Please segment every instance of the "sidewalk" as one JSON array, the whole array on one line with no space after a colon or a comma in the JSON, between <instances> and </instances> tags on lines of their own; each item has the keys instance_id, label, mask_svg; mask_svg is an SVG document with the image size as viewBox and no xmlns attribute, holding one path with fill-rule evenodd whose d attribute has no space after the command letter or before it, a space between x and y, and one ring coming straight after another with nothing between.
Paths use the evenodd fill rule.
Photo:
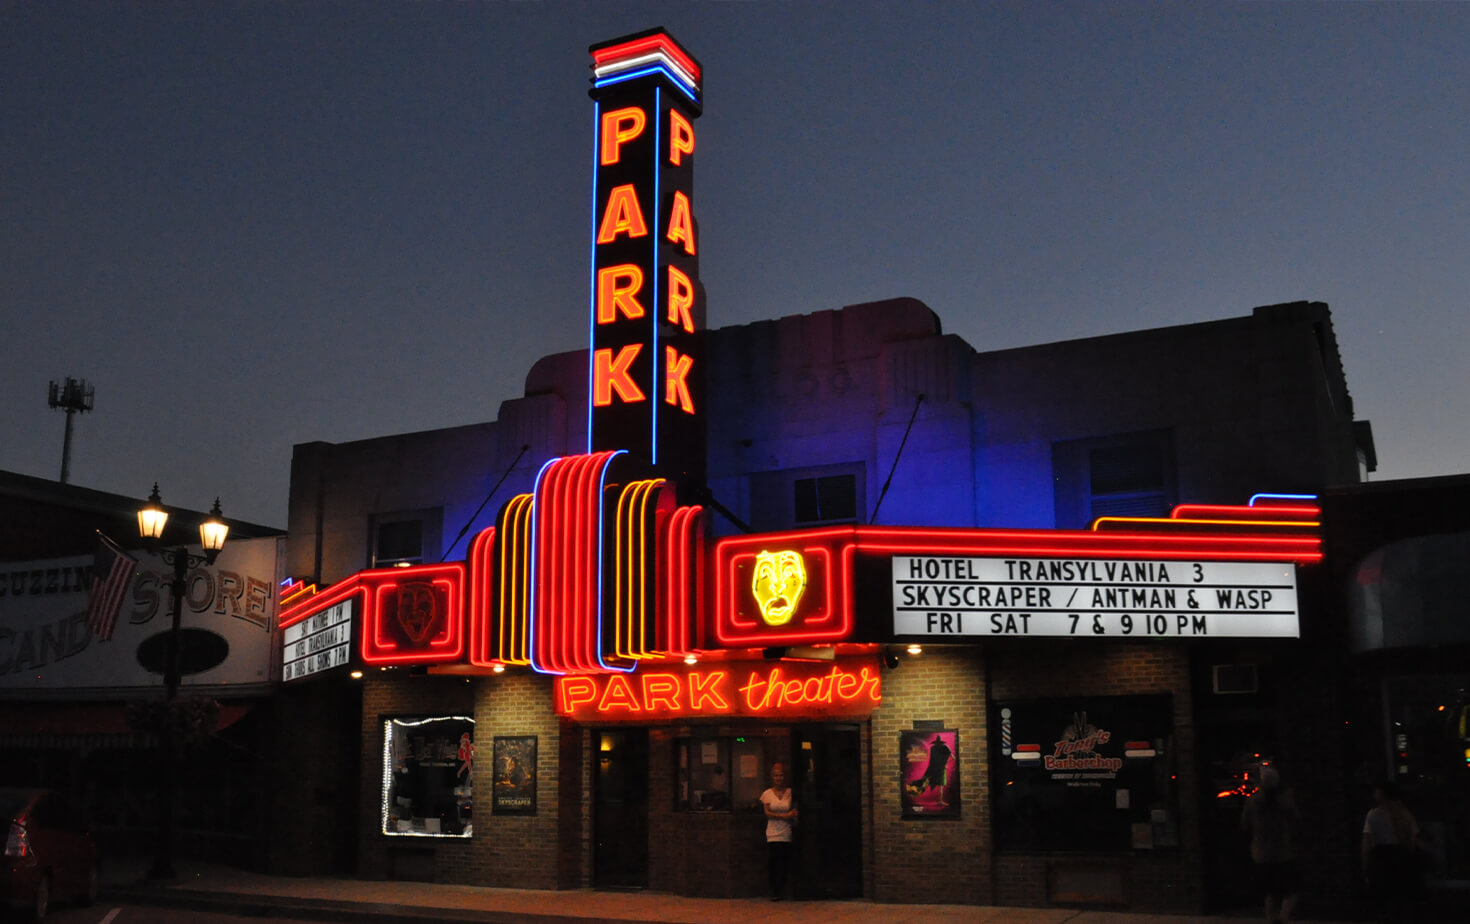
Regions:
<instances>
[{"instance_id":1,"label":"sidewalk","mask_svg":"<svg viewBox=\"0 0 1470 924\"><path fill-rule=\"evenodd\" d=\"M1178 915L1048 908L1008 908L960 905L877 904L867 901L788 901L775 903L762 899L704 899L652 892L564 891L519 890L417 882L271 876L214 864L176 861L177 879L165 883L146 879L147 859L109 858L103 877L103 899L247 915L342 922L525 922L529 924L576 921L766 924L837 922L841 924L1108 924L1259 924L1259 917Z\"/></svg>"}]
</instances>

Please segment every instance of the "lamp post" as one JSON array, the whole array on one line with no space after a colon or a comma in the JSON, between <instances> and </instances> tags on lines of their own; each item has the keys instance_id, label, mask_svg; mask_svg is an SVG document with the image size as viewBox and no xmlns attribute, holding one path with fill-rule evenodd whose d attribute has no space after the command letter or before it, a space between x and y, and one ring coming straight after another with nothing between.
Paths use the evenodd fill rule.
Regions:
<instances>
[{"instance_id":1,"label":"lamp post","mask_svg":"<svg viewBox=\"0 0 1470 924\"><path fill-rule=\"evenodd\" d=\"M159 734L163 757L163 775L159 796L158 836L151 878L170 879L175 877L172 861L173 795L177 774L177 759L175 743L175 704L181 680L179 659L182 606L190 567L214 563L225 541L229 526L222 520L218 497L208 517L200 525L200 539L204 555L193 555L183 546L159 549L159 544L169 515L162 507L158 486L156 482L148 501L138 512L139 531L147 549L160 555L173 570L170 588L172 598L170 627L167 634L163 670L165 689L164 720Z\"/></svg>"}]
</instances>

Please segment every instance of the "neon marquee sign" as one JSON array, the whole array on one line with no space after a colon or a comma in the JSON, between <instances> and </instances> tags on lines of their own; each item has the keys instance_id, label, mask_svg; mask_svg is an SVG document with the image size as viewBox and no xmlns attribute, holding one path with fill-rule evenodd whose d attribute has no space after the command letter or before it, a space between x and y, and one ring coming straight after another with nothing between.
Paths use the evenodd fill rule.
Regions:
<instances>
[{"instance_id":1,"label":"neon marquee sign","mask_svg":"<svg viewBox=\"0 0 1470 924\"><path fill-rule=\"evenodd\" d=\"M641 671L632 675L568 675L556 679L555 706L558 715L582 721L650 721L684 717L750 716L797 716L868 715L881 704L881 674L875 659L825 663L791 662L732 662L682 671Z\"/></svg>"},{"instance_id":2,"label":"neon marquee sign","mask_svg":"<svg viewBox=\"0 0 1470 924\"><path fill-rule=\"evenodd\" d=\"M702 355L698 334L704 325L704 292L698 277L697 228L693 212L694 121L701 113L700 65L666 33L658 29L593 46L594 75L594 176L590 316L588 452L625 449L637 457L700 477L704 465Z\"/></svg>"},{"instance_id":3,"label":"neon marquee sign","mask_svg":"<svg viewBox=\"0 0 1470 924\"><path fill-rule=\"evenodd\" d=\"M972 633L966 607L984 609L983 634L1192 635L1278 636L1259 626L1264 610L1294 605L1290 595L1251 577L1271 565L1291 579L1291 566L1321 562L1320 509L1314 505L1180 505L1170 518L1101 519L1094 530L1000 530L846 526L719 539L713 550L713 638L707 638L701 613L706 585L700 507L674 506L662 480L645 478L634 465L610 474L611 452L553 460L538 480L537 494L512 498L497 521L473 540L468 562L363 571L320 592L300 583L283 590L279 627L284 630L347 600L359 601L358 655L366 665L431 665L465 661L480 667L528 664L551 674L589 674L631 670L639 661L681 656L697 649L775 647L855 640L858 630L857 567L885 568L884 584L910 578L914 559L945 569L911 603L922 608L922 628L888 627L894 636ZM713 683L723 707L695 687L676 701L677 710L762 713L797 706L836 706L842 683L830 704L820 695L780 696L740 706L734 693L724 694L726 678ZM951 587L947 576L974 561L1016 562L1016 578L1027 586L982 598L980 586ZM675 707L639 677L609 692L599 685L594 702L630 713ZM1188 578L1174 596L1190 612L1173 614L1166 588L1149 591L1164 597L1108 602L1136 574L1160 576ZM1062 610L1063 631L1042 633L1048 593L1056 603L1080 588L1087 591L1088 618ZM1193 611L1189 590L1232 612L1230 627ZM888 618L896 612L895 596L883 604Z\"/></svg>"},{"instance_id":4,"label":"neon marquee sign","mask_svg":"<svg viewBox=\"0 0 1470 924\"><path fill-rule=\"evenodd\" d=\"M912 557L951 562L971 559L1068 560L1158 567L1161 562L1182 572L1186 566L1213 562L1213 571L1251 574L1254 588L1267 567L1318 563L1323 556L1317 508L1310 505L1257 507L1181 505L1170 518L1100 518L1092 530L1020 530L867 526L826 527L772 534L725 537L714 544L714 635L724 647L784 646L853 640L858 622L858 566L886 568ZM952 618L946 630L943 616L959 608L935 606L923 609L923 631L903 628L895 634L960 633L961 621ZM1235 630L1254 638L1281 635L1279 629L1265 631L1239 620ZM976 599L976 607L1003 615L1008 607ZM806 575L804 590L797 594L797 561ZM1117 632L1126 635L1145 626L1118 623ZM1260 594L1233 607L1253 608ZM938 614L933 630L927 622L930 610ZM1168 634L1153 621L1151 635ZM1176 634L1184 631L1177 619L1170 622ZM1195 634L1195 621L1183 627ZM1025 611L1038 604L1023 601ZM1003 621L1000 634L1011 634Z\"/></svg>"}]
</instances>

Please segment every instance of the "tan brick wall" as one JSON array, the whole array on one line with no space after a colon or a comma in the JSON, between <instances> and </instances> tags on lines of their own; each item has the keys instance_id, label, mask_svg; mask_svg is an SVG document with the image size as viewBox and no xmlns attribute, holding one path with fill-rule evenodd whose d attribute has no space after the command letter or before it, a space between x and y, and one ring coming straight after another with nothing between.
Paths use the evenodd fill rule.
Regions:
<instances>
[{"instance_id":1,"label":"tan brick wall","mask_svg":"<svg viewBox=\"0 0 1470 924\"><path fill-rule=\"evenodd\" d=\"M871 720L871 818L865 819L864 828L871 831L871 864L863 876L875 901L989 904L992 896L988 884L990 819L983 660L976 648L941 650L932 647L919 656L902 656L899 668L883 672L883 702ZM958 819L904 820L901 815L899 734L918 720L942 720L945 728L958 730L961 814Z\"/></svg>"},{"instance_id":2,"label":"tan brick wall","mask_svg":"<svg viewBox=\"0 0 1470 924\"><path fill-rule=\"evenodd\" d=\"M477 796L476 848L484 864L484 875L476 883L489 886L551 889L582 886L585 849L578 822L582 798L579 735L564 737L561 720L554 714L550 678L520 669L478 681L480 693L476 707L478 757L475 785ZM535 815L491 815L493 737L497 735L537 735L537 811Z\"/></svg>"},{"instance_id":3,"label":"tan brick wall","mask_svg":"<svg viewBox=\"0 0 1470 924\"><path fill-rule=\"evenodd\" d=\"M405 671L371 672L364 678L362 736L362 799L359 873L366 878L389 879L409 863L430 864L433 881L491 886L554 889L587 884L587 857L581 733L575 729L564 735L561 720L553 713L550 679L536 673L512 672L496 677L411 676ZM472 714L476 720L476 759L474 767L475 835L469 841L389 838L380 833L382 738L380 715ZM538 736L537 811L535 815L491 815L493 737L512 734ZM573 775L573 785L566 786L566 773Z\"/></svg>"},{"instance_id":4,"label":"tan brick wall","mask_svg":"<svg viewBox=\"0 0 1470 924\"><path fill-rule=\"evenodd\" d=\"M449 839L395 838L381 835L383 736L381 717L411 715L474 715L474 686L467 678L413 675L404 670L377 671L369 669L363 679L361 774L361 806L359 818L359 874L368 879L409 878L408 869L430 863L434 881L463 882L472 881L474 840ZM477 760L475 787L480 792L480 766ZM422 878L415 872L411 878Z\"/></svg>"}]
</instances>

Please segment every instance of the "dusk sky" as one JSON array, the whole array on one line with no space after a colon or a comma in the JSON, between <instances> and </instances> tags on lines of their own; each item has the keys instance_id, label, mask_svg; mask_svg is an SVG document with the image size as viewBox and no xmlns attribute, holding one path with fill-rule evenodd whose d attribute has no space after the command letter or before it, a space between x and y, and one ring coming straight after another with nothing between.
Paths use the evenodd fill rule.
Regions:
<instances>
[{"instance_id":1,"label":"dusk sky","mask_svg":"<svg viewBox=\"0 0 1470 924\"><path fill-rule=\"evenodd\" d=\"M96 386L96 411L77 419L71 482L141 498L157 480L167 503L206 509L218 494L228 516L284 528L293 443L342 441L493 420L538 356L586 346L592 126L587 45L662 24L704 65L706 107L698 129L694 205L711 328L901 296L920 298L975 349L988 350L1247 315L1254 306L1305 299L1329 302L1357 417L1373 422L1382 479L1470 472L1470 3L496 2L313 2L0 0L0 469L57 478L65 418L45 404L48 381L76 375Z\"/></svg>"}]
</instances>

